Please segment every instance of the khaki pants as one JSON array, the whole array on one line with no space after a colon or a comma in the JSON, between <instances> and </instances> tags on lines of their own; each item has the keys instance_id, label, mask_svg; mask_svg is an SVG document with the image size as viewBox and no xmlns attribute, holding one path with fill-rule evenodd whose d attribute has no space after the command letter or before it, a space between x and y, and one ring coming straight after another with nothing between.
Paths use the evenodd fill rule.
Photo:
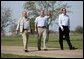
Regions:
<instances>
[{"instance_id":1,"label":"khaki pants","mask_svg":"<svg viewBox=\"0 0 84 59\"><path fill-rule=\"evenodd\" d=\"M38 28L38 49L41 49L41 41L43 35L43 49L47 49L48 39L48 29L44 28Z\"/></svg>"},{"instance_id":2,"label":"khaki pants","mask_svg":"<svg viewBox=\"0 0 84 59\"><path fill-rule=\"evenodd\" d=\"M24 49L27 50L28 39L29 35L28 34L28 30L24 30L21 34L22 34L23 42Z\"/></svg>"}]
</instances>

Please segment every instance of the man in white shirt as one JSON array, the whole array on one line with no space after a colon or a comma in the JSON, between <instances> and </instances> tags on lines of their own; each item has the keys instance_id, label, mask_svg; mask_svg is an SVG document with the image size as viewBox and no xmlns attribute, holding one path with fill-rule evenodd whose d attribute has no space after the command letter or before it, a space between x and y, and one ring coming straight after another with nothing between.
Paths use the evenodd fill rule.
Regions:
<instances>
[{"instance_id":1,"label":"man in white shirt","mask_svg":"<svg viewBox=\"0 0 84 59\"><path fill-rule=\"evenodd\" d=\"M23 11L22 15L19 20L17 26L16 31L18 32L19 30L22 35L23 41L24 51L27 52L28 52L27 47L29 34L27 33L30 32L30 19L28 17L28 12L27 11Z\"/></svg>"},{"instance_id":2,"label":"man in white shirt","mask_svg":"<svg viewBox=\"0 0 84 59\"><path fill-rule=\"evenodd\" d=\"M38 49L40 52L41 48L41 39L43 34L43 48L46 52L47 51L47 47L48 39L48 27L47 26L51 23L47 21L51 20L48 18L52 15L49 13L49 16L45 16L44 14L44 10L41 10L40 12L40 16L38 16L35 20L35 30L38 34L38 41L37 46L38 44Z\"/></svg>"},{"instance_id":3,"label":"man in white shirt","mask_svg":"<svg viewBox=\"0 0 84 59\"><path fill-rule=\"evenodd\" d=\"M63 47L63 39L67 39L66 40L68 44L69 46L70 51L71 50L76 49L76 48L71 46L73 45L71 44L69 35L70 29L69 31L70 25L70 19L68 15L66 13L66 9L64 8L61 9L61 15L60 13L58 21L59 27L59 41L61 49L61 50L65 49ZM65 37L66 38L64 38L64 37Z\"/></svg>"}]
</instances>

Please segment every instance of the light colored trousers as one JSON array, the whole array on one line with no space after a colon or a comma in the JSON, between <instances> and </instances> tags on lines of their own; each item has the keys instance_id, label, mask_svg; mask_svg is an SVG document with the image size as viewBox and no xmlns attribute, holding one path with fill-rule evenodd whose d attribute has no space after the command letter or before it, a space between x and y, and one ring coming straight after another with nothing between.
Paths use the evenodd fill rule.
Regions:
<instances>
[{"instance_id":1,"label":"light colored trousers","mask_svg":"<svg viewBox=\"0 0 84 59\"><path fill-rule=\"evenodd\" d=\"M29 37L28 30L24 30L21 34L22 34L23 42L24 49L27 50L28 39Z\"/></svg>"},{"instance_id":2,"label":"light colored trousers","mask_svg":"<svg viewBox=\"0 0 84 59\"><path fill-rule=\"evenodd\" d=\"M47 49L48 43L48 29L44 28L38 28L38 37L40 40L41 41L43 35L43 49Z\"/></svg>"}]
</instances>

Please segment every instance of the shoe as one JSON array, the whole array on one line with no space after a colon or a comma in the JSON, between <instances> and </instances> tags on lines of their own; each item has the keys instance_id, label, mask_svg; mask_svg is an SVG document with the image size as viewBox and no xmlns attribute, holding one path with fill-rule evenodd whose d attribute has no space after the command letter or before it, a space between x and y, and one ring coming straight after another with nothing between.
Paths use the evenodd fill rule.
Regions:
<instances>
[{"instance_id":1,"label":"shoe","mask_svg":"<svg viewBox=\"0 0 84 59\"><path fill-rule=\"evenodd\" d=\"M62 47L59 49L64 50L64 48Z\"/></svg>"},{"instance_id":2,"label":"shoe","mask_svg":"<svg viewBox=\"0 0 84 59\"><path fill-rule=\"evenodd\" d=\"M26 52L30 52L28 50L24 50Z\"/></svg>"},{"instance_id":3,"label":"shoe","mask_svg":"<svg viewBox=\"0 0 84 59\"><path fill-rule=\"evenodd\" d=\"M71 49L70 47L70 50L74 50L79 48L72 47Z\"/></svg>"},{"instance_id":4,"label":"shoe","mask_svg":"<svg viewBox=\"0 0 84 59\"><path fill-rule=\"evenodd\" d=\"M41 51L41 49L38 49L38 51Z\"/></svg>"},{"instance_id":5,"label":"shoe","mask_svg":"<svg viewBox=\"0 0 84 59\"><path fill-rule=\"evenodd\" d=\"M60 49L63 50L65 49Z\"/></svg>"},{"instance_id":6,"label":"shoe","mask_svg":"<svg viewBox=\"0 0 84 59\"><path fill-rule=\"evenodd\" d=\"M44 51L47 51L47 49L44 49Z\"/></svg>"}]
</instances>

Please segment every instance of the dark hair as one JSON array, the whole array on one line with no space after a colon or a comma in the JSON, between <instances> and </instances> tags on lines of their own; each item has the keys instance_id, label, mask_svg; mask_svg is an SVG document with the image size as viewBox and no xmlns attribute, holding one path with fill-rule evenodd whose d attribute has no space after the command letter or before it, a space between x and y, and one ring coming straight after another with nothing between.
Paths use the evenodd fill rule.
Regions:
<instances>
[{"instance_id":1,"label":"dark hair","mask_svg":"<svg viewBox=\"0 0 84 59\"><path fill-rule=\"evenodd\" d=\"M65 9L66 12L66 8L62 8L61 8L59 12L60 13L64 12L63 11L63 9Z\"/></svg>"}]
</instances>

